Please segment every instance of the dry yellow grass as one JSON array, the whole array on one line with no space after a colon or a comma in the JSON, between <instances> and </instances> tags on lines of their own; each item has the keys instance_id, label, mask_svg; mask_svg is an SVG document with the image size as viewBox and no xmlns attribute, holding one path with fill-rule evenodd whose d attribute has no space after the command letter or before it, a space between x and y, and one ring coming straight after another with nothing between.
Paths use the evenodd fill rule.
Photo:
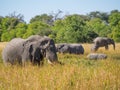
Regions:
<instances>
[{"instance_id":1,"label":"dry yellow grass","mask_svg":"<svg viewBox=\"0 0 120 90\"><path fill-rule=\"evenodd\" d=\"M91 61L86 58L87 54L91 53L90 52L90 50L91 44L83 44L85 50L85 54L83 55L72 55L68 54L62 55L64 54L58 54L59 60L65 64L63 66L59 65L52 66L48 64L46 60L44 66L40 67L36 66L31 66L33 65L29 64L25 67L22 67L17 65L6 67L4 65L1 61L3 60L1 58L0 61L0 90L120 90L120 43L116 44L116 50L114 51L112 46L110 46L108 51L104 51L106 50L104 48L100 48L97 52L104 53L108 55L108 58L105 60L97 60L99 61L91 60ZM6 43L0 43L0 50L2 50Z\"/></svg>"}]
</instances>

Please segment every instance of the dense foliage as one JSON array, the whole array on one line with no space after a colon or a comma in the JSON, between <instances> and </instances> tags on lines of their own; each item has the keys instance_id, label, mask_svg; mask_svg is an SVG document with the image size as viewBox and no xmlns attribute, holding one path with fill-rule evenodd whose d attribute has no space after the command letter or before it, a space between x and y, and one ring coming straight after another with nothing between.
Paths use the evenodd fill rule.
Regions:
<instances>
[{"instance_id":1,"label":"dense foliage","mask_svg":"<svg viewBox=\"0 0 120 90\"><path fill-rule=\"evenodd\" d=\"M62 43L66 42L71 43L77 43L92 42L93 39L98 36L103 36L113 38L116 42L120 42L120 38L119 40L120 34L120 13L118 10L114 10L110 12L109 13L96 11L90 13L86 15L73 14L71 15L64 15L63 17L59 17L59 14L62 12L59 12L53 15L46 14L36 15L35 17L31 18L30 23L26 23L23 19L23 15L19 14L17 15L14 13L8 16L2 17L1 15L0 17L0 41L9 41L13 38L17 37L26 38L31 35L35 35L36 34L40 35L44 35L48 36L52 38L58 43Z\"/></svg>"}]
</instances>

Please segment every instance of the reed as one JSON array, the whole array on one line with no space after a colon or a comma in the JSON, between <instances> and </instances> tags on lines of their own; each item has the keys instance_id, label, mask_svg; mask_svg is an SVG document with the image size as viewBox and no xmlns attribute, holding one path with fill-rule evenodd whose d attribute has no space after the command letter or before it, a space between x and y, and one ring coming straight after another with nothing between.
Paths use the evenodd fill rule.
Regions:
<instances>
[{"instance_id":1,"label":"reed","mask_svg":"<svg viewBox=\"0 0 120 90\"><path fill-rule=\"evenodd\" d=\"M100 53L104 53L108 55L108 58L105 60L89 60L85 57L90 53L90 50L91 44L83 44L83 46L85 50L85 54L83 55L62 54L58 54L59 61L60 61L64 63L64 65L56 65L52 66L47 63L47 60L45 60L44 64L45 65L40 67L29 64L25 67L22 67L18 65L11 66L5 67L2 61L1 54L2 50L6 44L7 43L0 43L0 90L120 90L120 43L116 44L116 50L114 51L112 47L113 46L110 46L108 52L107 50L106 52L104 48L100 48L97 52Z\"/></svg>"}]
</instances>

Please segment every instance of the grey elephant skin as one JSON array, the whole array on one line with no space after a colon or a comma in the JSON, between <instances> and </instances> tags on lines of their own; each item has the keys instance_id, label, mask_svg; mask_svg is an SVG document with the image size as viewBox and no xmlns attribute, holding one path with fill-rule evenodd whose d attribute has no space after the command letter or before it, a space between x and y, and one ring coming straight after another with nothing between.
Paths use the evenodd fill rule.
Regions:
<instances>
[{"instance_id":1,"label":"grey elephant skin","mask_svg":"<svg viewBox=\"0 0 120 90\"><path fill-rule=\"evenodd\" d=\"M47 48L45 50L45 56L48 61L48 63L52 64L57 63L61 63L58 61L57 52L56 54L56 49L55 45L54 40L46 36L33 35L29 37L28 36L27 43L30 42L36 41L39 42L39 45L44 48L45 45L49 44Z\"/></svg>"},{"instance_id":2,"label":"grey elephant skin","mask_svg":"<svg viewBox=\"0 0 120 90\"><path fill-rule=\"evenodd\" d=\"M94 51L92 52L96 51L101 47L105 47L106 51L107 50L109 49L109 45L113 44L111 45L113 45L113 49L115 50L115 43L113 39L105 37L99 37L95 38L93 42L94 42L93 46L91 47L91 51Z\"/></svg>"},{"instance_id":3,"label":"grey elephant skin","mask_svg":"<svg viewBox=\"0 0 120 90\"><path fill-rule=\"evenodd\" d=\"M80 44L71 44L63 43L61 44L56 44L56 46L57 52L62 53L76 54L84 54L84 49L82 45Z\"/></svg>"},{"instance_id":4,"label":"grey elephant skin","mask_svg":"<svg viewBox=\"0 0 120 90\"><path fill-rule=\"evenodd\" d=\"M107 57L107 55L106 54L98 53L92 53L88 55L87 54L87 58L91 60L97 60L106 59Z\"/></svg>"},{"instance_id":5,"label":"grey elephant skin","mask_svg":"<svg viewBox=\"0 0 120 90\"><path fill-rule=\"evenodd\" d=\"M23 51L23 42L25 42L25 40L20 38L16 38L12 40L6 45L7 46L3 49L2 53L2 57L4 64L11 63L13 65L16 59L17 59L19 63L23 62L20 60L22 59L21 55ZM19 48L18 49L18 47L19 47Z\"/></svg>"},{"instance_id":6,"label":"grey elephant skin","mask_svg":"<svg viewBox=\"0 0 120 90\"><path fill-rule=\"evenodd\" d=\"M40 48L37 42L34 42L28 43L25 45L23 44L27 41L24 39L18 38L14 38L16 39L11 40L6 46L3 50L2 55L3 60L4 64L8 65L7 64L9 63L13 65L13 63L14 65L17 60L19 64L25 65L25 63L28 59L29 60L35 64L35 62L39 63L37 64L40 65L40 63L43 59L43 55L42 48Z\"/></svg>"},{"instance_id":7,"label":"grey elephant skin","mask_svg":"<svg viewBox=\"0 0 120 90\"><path fill-rule=\"evenodd\" d=\"M24 64L27 60L31 60L29 61L36 63L34 62L38 62L38 65L41 60L42 62L43 57L46 57L47 58L49 63L52 64L55 62L58 62L58 58L57 57L55 45L53 40L47 37L42 37L38 35L34 35L32 36L31 36L27 39L16 38L10 41L3 50L2 55L3 60L6 65L7 62L11 62L9 63L14 64L15 59L16 60L20 63ZM44 50L44 54L43 56L43 52Z\"/></svg>"},{"instance_id":8,"label":"grey elephant skin","mask_svg":"<svg viewBox=\"0 0 120 90\"><path fill-rule=\"evenodd\" d=\"M39 44L39 42L38 42L35 41L31 42L26 45L24 45L24 49L22 55L22 63L25 65L26 60L30 60L33 64L34 66L36 64L40 66L40 64L43 65L43 62L45 50L47 47L47 45L43 47L42 48Z\"/></svg>"}]
</instances>

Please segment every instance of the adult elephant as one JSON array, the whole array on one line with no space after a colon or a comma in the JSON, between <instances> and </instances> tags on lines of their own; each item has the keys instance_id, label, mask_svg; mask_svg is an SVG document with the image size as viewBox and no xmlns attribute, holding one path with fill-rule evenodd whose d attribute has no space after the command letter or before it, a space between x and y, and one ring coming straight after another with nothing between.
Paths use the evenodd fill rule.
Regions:
<instances>
[{"instance_id":1,"label":"adult elephant","mask_svg":"<svg viewBox=\"0 0 120 90\"><path fill-rule=\"evenodd\" d=\"M63 53L69 53L70 51L69 45L66 43L59 43L61 44L56 44L56 52Z\"/></svg>"},{"instance_id":2,"label":"adult elephant","mask_svg":"<svg viewBox=\"0 0 120 90\"><path fill-rule=\"evenodd\" d=\"M98 37L96 38L95 38L93 42L94 42L93 47L92 45L91 51L96 51L101 47L105 47L106 51L107 50L110 48L107 46L112 44L113 46L114 51L115 49L115 43L113 39L105 37Z\"/></svg>"},{"instance_id":3,"label":"adult elephant","mask_svg":"<svg viewBox=\"0 0 120 90\"><path fill-rule=\"evenodd\" d=\"M46 44L44 47L39 45L39 42L34 41L32 42L31 42L24 46L24 49L22 55L21 53L22 60L22 64L25 65L26 61L26 60L30 60L34 65L36 64L40 65L39 66L43 64L43 60L45 55L45 50L49 45L50 44Z\"/></svg>"},{"instance_id":4,"label":"adult elephant","mask_svg":"<svg viewBox=\"0 0 120 90\"><path fill-rule=\"evenodd\" d=\"M58 61L57 52L56 54L56 49L55 45L54 40L46 36L33 35L29 37L28 37L26 41L26 43L36 41L41 43L38 45L43 46L49 43L48 47L45 49L45 56L48 61L48 63L52 64L54 63L58 63L62 64Z\"/></svg>"},{"instance_id":5,"label":"adult elephant","mask_svg":"<svg viewBox=\"0 0 120 90\"><path fill-rule=\"evenodd\" d=\"M84 54L84 49L82 45L80 44L70 44L64 43L62 44L57 44L56 47L57 48L57 52L61 53L65 53L76 54Z\"/></svg>"},{"instance_id":6,"label":"adult elephant","mask_svg":"<svg viewBox=\"0 0 120 90\"><path fill-rule=\"evenodd\" d=\"M107 58L107 55L102 53L91 53L87 55L87 58L91 60L102 60Z\"/></svg>"},{"instance_id":7,"label":"adult elephant","mask_svg":"<svg viewBox=\"0 0 120 90\"><path fill-rule=\"evenodd\" d=\"M52 64L55 62L58 62L57 54L56 53L56 49L54 43L55 42L51 39L47 37L42 37L41 39L41 36L38 40L38 37L35 41L35 39L33 41L33 38L24 39L18 38L16 38L10 41L6 46L2 53L2 56L5 63L7 62L11 62L9 63L14 64L15 59L16 60L20 63L24 64L28 58L29 59L32 61L33 58L33 61L39 61L35 59L36 58L40 57L40 58L42 57L38 55L38 56L36 54L37 54L36 52L39 54L43 53L41 51L41 50L44 51L45 54L43 55L42 56L46 55L45 56L48 60L49 63ZM31 47L32 43L34 48L32 49L35 49L33 53L31 52L30 51L29 47ZM35 35L36 36L31 36L35 38L37 36ZM37 56L34 57L33 57L35 54ZM39 48L39 51L38 49L36 48Z\"/></svg>"}]
</instances>

